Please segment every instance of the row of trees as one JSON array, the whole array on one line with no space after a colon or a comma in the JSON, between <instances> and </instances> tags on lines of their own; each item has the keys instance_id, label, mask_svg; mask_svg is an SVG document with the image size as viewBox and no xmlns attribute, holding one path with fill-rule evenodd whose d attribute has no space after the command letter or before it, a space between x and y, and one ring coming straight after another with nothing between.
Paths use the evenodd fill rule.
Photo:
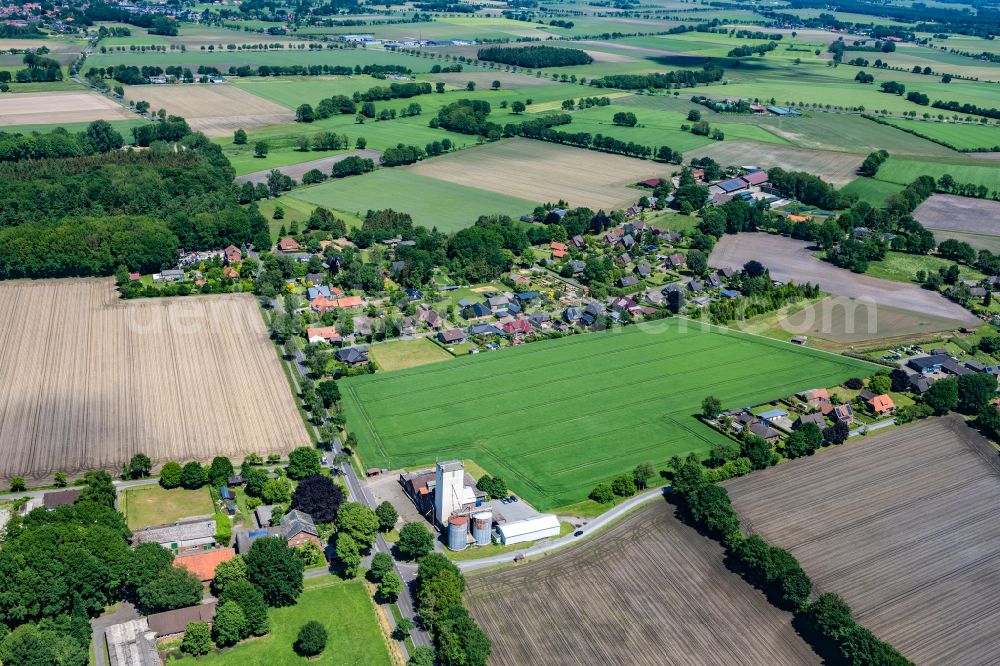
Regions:
<instances>
[{"instance_id":1,"label":"row of trees","mask_svg":"<svg viewBox=\"0 0 1000 666\"><path fill-rule=\"evenodd\" d=\"M716 65L709 64L700 70L676 70L663 73L639 74L623 74L607 75L600 79L591 80L591 84L597 87L617 88L629 90L650 89L660 89L678 87L692 87L700 84L709 83L721 80L724 74L723 70Z\"/></svg>"},{"instance_id":2,"label":"row of trees","mask_svg":"<svg viewBox=\"0 0 1000 666\"><path fill-rule=\"evenodd\" d=\"M474 621L462 604L462 594L465 588L465 580L460 570L443 555L438 553L431 553L420 559L417 574L415 599L421 623L429 629L434 640L437 662L443 666L486 666L492 647L490 639Z\"/></svg>"},{"instance_id":3,"label":"row of trees","mask_svg":"<svg viewBox=\"0 0 1000 666\"><path fill-rule=\"evenodd\" d=\"M75 157L109 152L121 148L124 144L124 139L106 120L93 121L83 132L71 133L61 127L46 133L34 133L29 135L0 132L0 162L8 162L21 160Z\"/></svg>"}]
</instances>

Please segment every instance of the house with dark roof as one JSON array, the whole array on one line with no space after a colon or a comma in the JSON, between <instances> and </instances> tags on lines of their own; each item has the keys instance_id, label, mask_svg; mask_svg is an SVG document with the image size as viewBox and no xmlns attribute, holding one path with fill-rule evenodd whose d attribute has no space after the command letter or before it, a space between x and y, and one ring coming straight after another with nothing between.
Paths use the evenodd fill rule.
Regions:
<instances>
[{"instance_id":1,"label":"house with dark roof","mask_svg":"<svg viewBox=\"0 0 1000 666\"><path fill-rule=\"evenodd\" d=\"M632 259L630 255L626 252L615 258L614 262L620 266L624 266L631 263Z\"/></svg>"},{"instance_id":2,"label":"house with dark roof","mask_svg":"<svg viewBox=\"0 0 1000 666\"><path fill-rule=\"evenodd\" d=\"M528 317L528 321L537 329L546 329L551 328L551 316L549 313L542 311L537 311L532 313Z\"/></svg>"},{"instance_id":3,"label":"house with dark roof","mask_svg":"<svg viewBox=\"0 0 1000 666\"><path fill-rule=\"evenodd\" d=\"M750 433L764 439L770 443L775 441L779 438L780 432L776 429L765 423L759 421L749 425L749 429Z\"/></svg>"},{"instance_id":4,"label":"house with dark roof","mask_svg":"<svg viewBox=\"0 0 1000 666\"><path fill-rule=\"evenodd\" d=\"M576 235L571 238L569 242L576 248L581 249L585 247L585 241L582 235Z\"/></svg>"},{"instance_id":5,"label":"house with dark roof","mask_svg":"<svg viewBox=\"0 0 1000 666\"><path fill-rule=\"evenodd\" d=\"M668 256L665 263L670 268L677 270L682 269L686 267L686 257L683 253L674 253Z\"/></svg>"},{"instance_id":6,"label":"house with dark roof","mask_svg":"<svg viewBox=\"0 0 1000 666\"><path fill-rule=\"evenodd\" d=\"M826 426L826 421L824 417L821 413L811 413L813 414L800 415L793 425L793 429L797 429L806 424L811 423L822 429Z\"/></svg>"},{"instance_id":7,"label":"house with dark roof","mask_svg":"<svg viewBox=\"0 0 1000 666\"><path fill-rule=\"evenodd\" d=\"M631 249L635 244L635 240L633 236L629 234L627 234L621 238L620 242L625 249Z\"/></svg>"},{"instance_id":8,"label":"house with dark roof","mask_svg":"<svg viewBox=\"0 0 1000 666\"><path fill-rule=\"evenodd\" d=\"M920 373L909 376L909 389L913 392L920 394L924 393L930 388L932 381L927 377Z\"/></svg>"},{"instance_id":9,"label":"house with dark roof","mask_svg":"<svg viewBox=\"0 0 1000 666\"><path fill-rule=\"evenodd\" d=\"M47 492L43 495L43 503L45 508L50 511L55 509L60 506L70 506L74 504L81 493L83 488L71 488L57 491Z\"/></svg>"},{"instance_id":10,"label":"house with dark roof","mask_svg":"<svg viewBox=\"0 0 1000 666\"><path fill-rule=\"evenodd\" d=\"M697 279L691 279L687 284L687 289L692 292L695 293L704 291L704 285L702 281Z\"/></svg>"},{"instance_id":11,"label":"house with dark roof","mask_svg":"<svg viewBox=\"0 0 1000 666\"><path fill-rule=\"evenodd\" d=\"M585 269L586 265L584 261L580 260L573 260L567 263L575 276L583 273Z\"/></svg>"},{"instance_id":12,"label":"house with dark roof","mask_svg":"<svg viewBox=\"0 0 1000 666\"><path fill-rule=\"evenodd\" d=\"M236 549L241 555L249 551L254 541L264 537L279 537L285 540L289 547L298 547L310 542L321 546L319 535L312 516L299 510L293 509L283 516L278 526L261 527L249 530L241 530L236 533Z\"/></svg>"},{"instance_id":13,"label":"house with dark roof","mask_svg":"<svg viewBox=\"0 0 1000 666\"><path fill-rule=\"evenodd\" d=\"M581 310L579 308L572 306L565 308L563 315L563 319L569 323L573 323L577 321L581 318L582 314Z\"/></svg>"},{"instance_id":14,"label":"house with dark roof","mask_svg":"<svg viewBox=\"0 0 1000 666\"><path fill-rule=\"evenodd\" d=\"M717 272L712 272L705 278L705 282L708 288L719 288L723 285L721 278Z\"/></svg>"},{"instance_id":15,"label":"house with dark roof","mask_svg":"<svg viewBox=\"0 0 1000 666\"><path fill-rule=\"evenodd\" d=\"M188 624L194 622L205 622L211 624L214 620L217 602L213 602L196 605L158 613L148 616L147 620L150 631L155 632L156 638L179 635L184 633Z\"/></svg>"},{"instance_id":16,"label":"house with dark roof","mask_svg":"<svg viewBox=\"0 0 1000 666\"><path fill-rule=\"evenodd\" d=\"M951 359L945 354L933 354L927 356L912 358L907 361L907 365L918 372L928 374L940 371L944 362Z\"/></svg>"},{"instance_id":17,"label":"house with dark roof","mask_svg":"<svg viewBox=\"0 0 1000 666\"><path fill-rule=\"evenodd\" d=\"M360 346L339 349L335 356L337 361L353 366L368 363L368 348Z\"/></svg>"},{"instance_id":18,"label":"house with dark roof","mask_svg":"<svg viewBox=\"0 0 1000 666\"><path fill-rule=\"evenodd\" d=\"M406 295L407 300L412 301L418 301L424 299L424 293L419 289L413 287L409 287L404 290Z\"/></svg>"},{"instance_id":19,"label":"house with dark roof","mask_svg":"<svg viewBox=\"0 0 1000 666\"><path fill-rule=\"evenodd\" d=\"M716 184L712 187L717 187L722 193L732 193L747 187L747 183L741 178L733 178L733 179L722 181Z\"/></svg>"},{"instance_id":20,"label":"house with dark roof","mask_svg":"<svg viewBox=\"0 0 1000 666\"><path fill-rule=\"evenodd\" d=\"M624 276L618 280L618 286L621 288L625 288L633 286L639 283L639 279L633 275Z\"/></svg>"},{"instance_id":21,"label":"house with dark roof","mask_svg":"<svg viewBox=\"0 0 1000 666\"><path fill-rule=\"evenodd\" d=\"M505 335L503 331L492 324L488 323L480 323L476 324L473 324L468 327L469 336L484 335L496 335L503 336Z\"/></svg>"},{"instance_id":22,"label":"house with dark roof","mask_svg":"<svg viewBox=\"0 0 1000 666\"><path fill-rule=\"evenodd\" d=\"M445 323L444 318L428 304L421 304L417 309L414 316L416 320L425 324L431 328L438 329L442 327Z\"/></svg>"},{"instance_id":23,"label":"house with dark roof","mask_svg":"<svg viewBox=\"0 0 1000 666\"><path fill-rule=\"evenodd\" d=\"M465 341L465 333L460 329L454 328L452 329L443 330L437 333L437 340L444 344L459 344Z\"/></svg>"},{"instance_id":24,"label":"house with dark roof","mask_svg":"<svg viewBox=\"0 0 1000 666\"><path fill-rule=\"evenodd\" d=\"M640 277L645 278L649 277L651 275L652 269L648 262L640 262L635 266L635 271Z\"/></svg>"},{"instance_id":25,"label":"house with dark roof","mask_svg":"<svg viewBox=\"0 0 1000 666\"><path fill-rule=\"evenodd\" d=\"M487 317L492 317L493 312L488 304L479 302L475 302L465 307L462 311L462 315L467 319L479 319Z\"/></svg>"}]
</instances>

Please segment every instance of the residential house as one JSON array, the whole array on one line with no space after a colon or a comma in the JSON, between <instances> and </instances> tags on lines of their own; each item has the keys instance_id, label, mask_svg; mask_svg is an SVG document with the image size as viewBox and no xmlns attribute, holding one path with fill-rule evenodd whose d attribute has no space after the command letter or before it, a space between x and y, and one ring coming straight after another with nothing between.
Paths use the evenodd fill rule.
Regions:
<instances>
[{"instance_id":1,"label":"residential house","mask_svg":"<svg viewBox=\"0 0 1000 666\"><path fill-rule=\"evenodd\" d=\"M829 391L825 388L818 388L800 392L797 396L813 408L817 408L820 402L829 402L830 398Z\"/></svg>"},{"instance_id":2,"label":"residential house","mask_svg":"<svg viewBox=\"0 0 1000 666\"><path fill-rule=\"evenodd\" d=\"M233 245L229 245L223 250L226 264L234 264L240 262L242 258L242 254L241 250Z\"/></svg>"},{"instance_id":3,"label":"residential house","mask_svg":"<svg viewBox=\"0 0 1000 666\"><path fill-rule=\"evenodd\" d=\"M571 238L569 242L575 247L582 250L585 246L585 242L584 238L580 235L576 235Z\"/></svg>"},{"instance_id":4,"label":"residential house","mask_svg":"<svg viewBox=\"0 0 1000 666\"><path fill-rule=\"evenodd\" d=\"M300 244L291 237L284 237L278 241L278 249L282 252L296 252L300 250Z\"/></svg>"},{"instance_id":5,"label":"residential house","mask_svg":"<svg viewBox=\"0 0 1000 666\"><path fill-rule=\"evenodd\" d=\"M572 271L573 275L578 275L583 273L585 269L586 265L584 261L580 260L573 260L568 263Z\"/></svg>"},{"instance_id":6,"label":"residential house","mask_svg":"<svg viewBox=\"0 0 1000 666\"><path fill-rule=\"evenodd\" d=\"M424 293L419 289L413 287L409 287L404 290L406 295L407 300L412 302L422 300L424 297Z\"/></svg>"},{"instance_id":7,"label":"residential house","mask_svg":"<svg viewBox=\"0 0 1000 666\"><path fill-rule=\"evenodd\" d=\"M536 329L545 330L552 328L551 314L543 311L536 311L529 315L528 320Z\"/></svg>"},{"instance_id":8,"label":"residential house","mask_svg":"<svg viewBox=\"0 0 1000 666\"><path fill-rule=\"evenodd\" d=\"M612 311L619 312L629 311L638 307L637 302L631 298L624 296L612 298L609 305L609 306Z\"/></svg>"},{"instance_id":9,"label":"residential house","mask_svg":"<svg viewBox=\"0 0 1000 666\"><path fill-rule=\"evenodd\" d=\"M890 396L883 394L878 395L874 395L866 400L866 403L871 410L876 414L883 415L889 414L895 410L895 406Z\"/></svg>"},{"instance_id":10,"label":"residential house","mask_svg":"<svg viewBox=\"0 0 1000 666\"><path fill-rule=\"evenodd\" d=\"M355 366L367 363L369 360L367 347L349 347L341 349L336 352L336 360L350 366Z\"/></svg>"},{"instance_id":11,"label":"residential house","mask_svg":"<svg viewBox=\"0 0 1000 666\"><path fill-rule=\"evenodd\" d=\"M666 298L661 290L652 290L645 294L646 299L654 305L658 307L662 307L665 302Z\"/></svg>"},{"instance_id":12,"label":"residential house","mask_svg":"<svg viewBox=\"0 0 1000 666\"><path fill-rule=\"evenodd\" d=\"M324 296L320 296L313 300L310 304L311 309L320 314L330 310L339 309L348 309L363 306L363 300L358 296L351 296L335 299L330 299Z\"/></svg>"},{"instance_id":13,"label":"residential house","mask_svg":"<svg viewBox=\"0 0 1000 666\"><path fill-rule=\"evenodd\" d=\"M400 326L400 330L403 335L412 335L416 333L418 320L413 316L405 316L401 319Z\"/></svg>"},{"instance_id":14,"label":"residential house","mask_svg":"<svg viewBox=\"0 0 1000 666\"><path fill-rule=\"evenodd\" d=\"M334 326L328 326L326 327L307 327L307 339L310 344L323 342L331 344L342 344L343 338Z\"/></svg>"},{"instance_id":15,"label":"residential house","mask_svg":"<svg viewBox=\"0 0 1000 666\"><path fill-rule=\"evenodd\" d=\"M627 252L622 254L615 258L614 262L620 266L624 266L632 262L632 258Z\"/></svg>"},{"instance_id":16,"label":"residential house","mask_svg":"<svg viewBox=\"0 0 1000 666\"><path fill-rule=\"evenodd\" d=\"M366 336L372 335L373 331L374 320L366 315L357 315L352 318L353 328L355 335Z\"/></svg>"},{"instance_id":17,"label":"residential house","mask_svg":"<svg viewBox=\"0 0 1000 666\"><path fill-rule=\"evenodd\" d=\"M580 319L582 315L582 311L578 308L573 306L570 306L565 309L563 313L563 318L566 322L570 323L574 323Z\"/></svg>"},{"instance_id":18,"label":"residential house","mask_svg":"<svg viewBox=\"0 0 1000 666\"><path fill-rule=\"evenodd\" d=\"M228 265L223 267L222 272L224 277L226 277L235 280L239 279L239 272L235 270L232 266Z\"/></svg>"},{"instance_id":19,"label":"residential house","mask_svg":"<svg viewBox=\"0 0 1000 666\"><path fill-rule=\"evenodd\" d=\"M462 314L466 319L471 320L479 319L487 317L491 317L493 313L489 305L485 303L476 302L468 305L462 310Z\"/></svg>"},{"instance_id":20,"label":"residential house","mask_svg":"<svg viewBox=\"0 0 1000 666\"><path fill-rule=\"evenodd\" d=\"M505 335L504 331L489 323L479 323L477 324L473 324L468 327L468 332L470 336L491 335L496 335L503 336Z\"/></svg>"},{"instance_id":21,"label":"residential house","mask_svg":"<svg viewBox=\"0 0 1000 666\"><path fill-rule=\"evenodd\" d=\"M734 269L730 267L724 267L720 268L718 272L727 279L731 279L736 273Z\"/></svg>"},{"instance_id":22,"label":"residential house","mask_svg":"<svg viewBox=\"0 0 1000 666\"><path fill-rule=\"evenodd\" d=\"M705 278L705 282L708 288L712 289L716 289L720 288L723 284L718 272L712 272Z\"/></svg>"},{"instance_id":23,"label":"residential house","mask_svg":"<svg viewBox=\"0 0 1000 666\"><path fill-rule=\"evenodd\" d=\"M461 329L453 328L454 329L449 329L438 332L437 339L444 344L459 344L465 342L465 334Z\"/></svg>"},{"instance_id":24,"label":"residential house","mask_svg":"<svg viewBox=\"0 0 1000 666\"><path fill-rule=\"evenodd\" d=\"M488 301L489 308L494 312L502 309L506 309L510 303L510 299L506 296L502 294L498 294L490 297Z\"/></svg>"},{"instance_id":25,"label":"residential house","mask_svg":"<svg viewBox=\"0 0 1000 666\"><path fill-rule=\"evenodd\" d=\"M627 250L631 249L635 245L635 241L634 237L630 234L626 234L621 238L620 242L623 247Z\"/></svg>"},{"instance_id":26,"label":"residential house","mask_svg":"<svg viewBox=\"0 0 1000 666\"><path fill-rule=\"evenodd\" d=\"M316 286L312 286L307 289L307 300L313 301L321 296L328 299L332 296L331 287L324 285L320 285Z\"/></svg>"},{"instance_id":27,"label":"residential house","mask_svg":"<svg viewBox=\"0 0 1000 666\"><path fill-rule=\"evenodd\" d=\"M415 316L416 320L425 324L431 328L438 329L444 325L445 321L443 317L429 305L425 304L421 304L417 309Z\"/></svg>"},{"instance_id":28,"label":"residential house","mask_svg":"<svg viewBox=\"0 0 1000 666\"><path fill-rule=\"evenodd\" d=\"M921 373L917 373L909 376L909 386L910 390L918 394L923 394L930 388L932 381L927 377Z\"/></svg>"},{"instance_id":29,"label":"residential house","mask_svg":"<svg viewBox=\"0 0 1000 666\"><path fill-rule=\"evenodd\" d=\"M263 537L281 537L286 541L289 547L299 547L309 543L322 547L317 529L312 516L297 509L293 509L283 516L278 526L261 527L256 529L239 531L236 535L236 550L241 554L245 554L256 540Z\"/></svg>"},{"instance_id":30,"label":"residential house","mask_svg":"<svg viewBox=\"0 0 1000 666\"><path fill-rule=\"evenodd\" d=\"M319 286L325 283L326 277L324 273L307 273L304 279L306 283L315 286Z\"/></svg>"},{"instance_id":31,"label":"residential house","mask_svg":"<svg viewBox=\"0 0 1000 666\"><path fill-rule=\"evenodd\" d=\"M397 260L389 263L389 269L392 274L397 275L403 271L406 265L405 261Z\"/></svg>"},{"instance_id":32,"label":"residential house","mask_svg":"<svg viewBox=\"0 0 1000 666\"><path fill-rule=\"evenodd\" d=\"M605 314L605 309L600 304L594 303L588 303L585 307L583 312L580 317L580 322L586 326L591 326L595 324L601 316Z\"/></svg>"},{"instance_id":33,"label":"residential house","mask_svg":"<svg viewBox=\"0 0 1000 666\"><path fill-rule=\"evenodd\" d=\"M644 278L648 278L652 273L652 269L649 263L645 262L640 262L635 266L635 271L640 277Z\"/></svg>"},{"instance_id":34,"label":"residential house","mask_svg":"<svg viewBox=\"0 0 1000 666\"><path fill-rule=\"evenodd\" d=\"M686 256L682 253L677 252L672 254L667 257L666 262L667 267L677 271L686 267Z\"/></svg>"},{"instance_id":35,"label":"residential house","mask_svg":"<svg viewBox=\"0 0 1000 666\"><path fill-rule=\"evenodd\" d=\"M848 424L855 422L852 406L848 403L843 404L834 406L831 413L834 420L838 421L842 421Z\"/></svg>"},{"instance_id":36,"label":"residential house","mask_svg":"<svg viewBox=\"0 0 1000 666\"><path fill-rule=\"evenodd\" d=\"M215 575L215 570L218 565L233 559L237 552L232 548L227 547L178 556L173 561L173 566L185 569L196 576L204 583L212 580Z\"/></svg>"},{"instance_id":37,"label":"residential house","mask_svg":"<svg viewBox=\"0 0 1000 666\"><path fill-rule=\"evenodd\" d=\"M621 288L627 288L635 285L639 283L639 279L633 275L628 275L623 277L618 280L618 286Z\"/></svg>"},{"instance_id":38,"label":"residential house","mask_svg":"<svg viewBox=\"0 0 1000 666\"><path fill-rule=\"evenodd\" d=\"M763 422L758 421L749 425L749 429L750 433L762 438L770 443L776 442L780 435L778 430Z\"/></svg>"},{"instance_id":39,"label":"residential house","mask_svg":"<svg viewBox=\"0 0 1000 666\"><path fill-rule=\"evenodd\" d=\"M528 320L521 319L503 323L500 328L507 334L513 336L520 336L529 334L533 332L533 328L531 324Z\"/></svg>"},{"instance_id":40,"label":"residential house","mask_svg":"<svg viewBox=\"0 0 1000 666\"><path fill-rule=\"evenodd\" d=\"M736 298L740 296L740 292L735 290L729 289L721 289L719 294L723 297L728 299L732 299Z\"/></svg>"},{"instance_id":41,"label":"residential house","mask_svg":"<svg viewBox=\"0 0 1000 666\"><path fill-rule=\"evenodd\" d=\"M538 291L526 291L515 294L515 298L519 304L520 303L525 306L535 302L541 297Z\"/></svg>"},{"instance_id":42,"label":"residential house","mask_svg":"<svg viewBox=\"0 0 1000 666\"><path fill-rule=\"evenodd\" d=\"M70 506L74 504L81 493L83 488L71 488L58 491L46 492L43 496L43 503L45 508L50 511L55 509L60 506Z\"/></svg>"},{"instance_id":43,"label":"residential house","mask_svg":"<svg viewBox=\"0 0 1000 666\"><path fill-rule=\"evenodd\" d=\"M183 634L188 624L194 622L206 622L210 624L215 620L216 602L212 602L181 608L151 615L147 619L150 630L154 632L157 638L176 636Z\"/></svg>"},{"instance_id":44,"label":"residential house","mask_svg":"<svg viewBox=\"0 0 1000 666\"><path fill-rule=\"evenodd\" d=\"M566 254L567 248L566 244L559 242L551 242L550 247L551 253L554 258L563 258Z\"/></svg>"},{"instance_id":45,"label":"residential house","mask_svg":"<svg viewBox=\"0 0 1000 666\"><path fill-rule=\"evenodd\" d=\"M216 526L213 518L191 518L168 525L153 526L137 530L133 534L133 544L146 543L156 543L169 550L179 552L211 545L215 543Z\"/></svg>"},{"instance_id":46,"label":"residential house","mask_svg":"<svg viewBox=\"0 0 1000 666\"><path fill-rule=\"evenodd\" d=\"M810 413L812 414L800 415L793 426L796 430L797 429L806 424L811 423L822 429L826 426L826 421L824 416L820 413Z\"/></svg>"},{"instance_id":47,"label":"residential house","mask_svg":"<svg viewBox=\"0 0 1000 666\"><path fill-rule=\"evenodd\" d=\"M517 286L527 285L530 281L527 277L518 273L510 273L507 277L511 282Z\"/></svg>"},{"instance_id":48,"label":"residential house","mask_svg":"<svg viewBox=\"0 0 1000 666\"><path fill-rule=\"evenodd\" d=\"M704 284L701 280L697 279L691 279L687 284L687 288L689 292L696 293L700 292L705 291Z\"/></svg>"}]
</instances>

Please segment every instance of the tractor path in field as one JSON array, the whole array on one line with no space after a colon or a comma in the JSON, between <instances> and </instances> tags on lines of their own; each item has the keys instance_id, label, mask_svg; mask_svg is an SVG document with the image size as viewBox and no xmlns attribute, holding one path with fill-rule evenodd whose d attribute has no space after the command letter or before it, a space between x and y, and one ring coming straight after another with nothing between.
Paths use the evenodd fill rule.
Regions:
<instances>
[{"instance_id":1,"label":"tractor path in field","mask_svg":"<svg viewBox=\"0 0 1000 666\"><path fill-rule=\"evenodd\" d=\"M869 300L877 306L887 306L923 314L953 319L958 323L974 323L980 320L959 305L949 301L939 294L922 288L918 285L891 281L854 273L825 262L814 256L808 242L762 233L741 233L734 235L724 235L712 251L708 262L712 267L739 270L747 261L756 260L769 267L772 279L789 282L818 284L822 290L833 295Z\"/></svg>"},{"instance_id":2,"label":"tractor path in field","mask_svg":"<svg viewBox=\"0 0 1000 666\"><path fill-rule=\"evenodd\" d=\"M318 169L328 176L330 170L334 164L353 156L371 159L378 165L382 152L364 149L341 154L277 168L279 172L292 178L301 183L304 174L313 169ZM237 177L236 182L240 184L250 182L255 184L267 182L267 178L272 169L267 169Z\"/></svg>"}]
</instances>

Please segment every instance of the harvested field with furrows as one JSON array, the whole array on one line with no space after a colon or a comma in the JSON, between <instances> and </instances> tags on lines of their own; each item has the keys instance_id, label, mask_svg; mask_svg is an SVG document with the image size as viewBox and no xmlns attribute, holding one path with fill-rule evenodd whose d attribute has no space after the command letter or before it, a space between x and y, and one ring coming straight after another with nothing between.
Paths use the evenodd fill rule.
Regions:
<instances>
[{"instance_id":1,"label":"harvested field with furrows","mask_svg":"<svg viewBox=\"0 0 1000 666\"><path fill-rule=\"evenodd\" d=\"M918 206L912 216L927 228L987 235L1000 235L1000 226L997 221L1000 220L1000 202L990 200L970 198L944 194L934 194Z\"/></svg>"},{"instance_id":2,"label":"harvested field with furrows","mask_svg":"<svg viewBox=\"0 0 1000 666\"><path fill-rule=\"evenodd\" d=\"M518 138L466 149L438 158L421 162L406 169L419 174L459 184L493 191L533 201L551 201L566 200L574 207L582 206L607 210L629 206L637 201L641 193L627 187L640 180L659 176L668 177L671 170L663 164L569 146Z\"/></svg>"},{"instance_id":3,"label":"harvested field with furrows","mask_svg":"<svg viewBox=\"0 0 1000 666\"><path fill-rule=\"evenodd\" d=\"M285 107L248 92L238 87L225 84L179 84L175 85L150 85L125 87L125 95L128 100L146 100L154 111L163 107L170 114L184 117L193 130L203 132L208 136L224 136L239 128L247 129L290 122L294 121L294 113Z\"/></svg>"},{"instance_id":4,"label":"harvested field with furrows","mask_svg":"<svg viewBox=\"0 0 1000 666\"><path fill-rule=\"evenodd\" d=\"M855 610L856 619L918 664L960 664L970 666L1000 663L1000 531L996 511L1000 498L1000 462L995 449L960 417L955 415L914 424L838 447L725 483L743 523L771 543L792 551L814 581L816 592L835 591Z\"/></svg>"},{"instance_id":5,"label":"harvested field with furrows","mask_svg":"<svg viewBox=\"0 0 1000 666\"><path fill-rule=\"evenodd\" d=\"M91 469L118 470L134 453L144 452L158 465L169 460L209 460L217 454L239 459L247 453L282 453L310 442L253 297L241 294L120 301L110 278L0 282L0 479L21 475L37 481L51 478L55 471L77 473Z\"/></svg>"},{"instance_id":6,"label":"harvested field with furrows","mask_svg":"<svg viewBox=\"0 0 1000 666\"><path fill-rule=\"evenodd\" d=\"M468 576L466 596L469 611L494 642L490 663L498 666L586 664L683 665L754 664L817 664L821 661L791 626L791 615L772 606L761 593L725 567L723 547L678 521L671 505L658 500L589 541L542 559L498 572Z\"/></svg>"},{"instance_id":7,"label":"harvested field with furrows","mask_svg":"<svg viewBox=\"0 0 1000 666\"><path fill-rule=\"evenodd\" d=\"M723 141L713 143L705 147L684 152L685 161L696 157L710 157L722 165L754 165L765 169L779 167L787 171L803 171L820 177L826 182L836 187L842 187L856 178L858 169L865 156L840 152L809 150L781 145L739 141Z\"/></svg>"},{"instance_id":8,"label":"harvested field with furrows","mask_svg":"<svg viewBox=\"0 0 1000 666\"><path fill-rule=\"evenodd\" d=\"M100 94L89 92L57 92L12 94L0 96L0 126L17 125L87 122L98 120L110 120L131 119L136 117L120 105Z\"/></svg>"}]
</instances>

